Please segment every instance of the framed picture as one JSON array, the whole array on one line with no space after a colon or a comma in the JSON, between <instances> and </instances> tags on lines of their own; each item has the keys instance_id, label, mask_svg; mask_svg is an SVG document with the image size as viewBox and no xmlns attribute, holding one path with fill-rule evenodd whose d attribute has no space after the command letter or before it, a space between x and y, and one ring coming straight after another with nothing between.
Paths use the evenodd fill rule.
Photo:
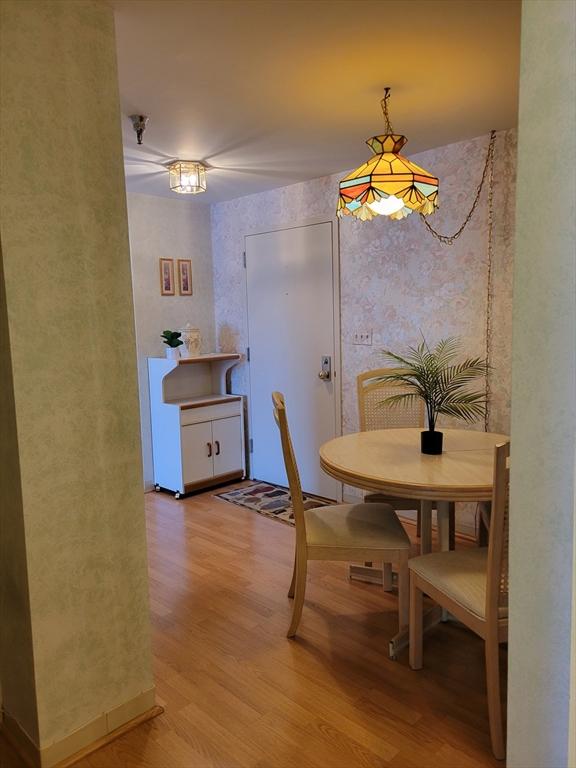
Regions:
<instances>
[{"instance_id":1,"label":"framed picture","mask_svg":"<svg viewBox=\"0 0 576 768\"><path fill-rule=\"evenodd\" d=\"M193 291L192 282L192 275L191 260L183 259L177 259L178 268L179 290L180 295L192 295Z\"/></svg>"},{"instance_id":2,"label":"framed picture","mask_svg":"<svg viewBox=\"0 0 576 768\"><path fill-rule=\"evenodd\" d=\"M173 259L165 258L160 258L160 279L161 295L175 295L174 276L174 264Z\"/></svg>"}]
</instances>

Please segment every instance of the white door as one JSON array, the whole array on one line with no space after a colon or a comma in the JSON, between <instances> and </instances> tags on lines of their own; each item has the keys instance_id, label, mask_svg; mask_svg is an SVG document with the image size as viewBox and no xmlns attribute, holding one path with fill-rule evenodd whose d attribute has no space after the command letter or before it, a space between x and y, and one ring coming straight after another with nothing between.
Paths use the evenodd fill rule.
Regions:
<instances>
[{"instance_id":1,"label":"white door","mask_svg":"<svg viewBox=\"0 0 576 768\"><path fill-rule=\"evenodd\" d=\"M182 460L183 480L185 485L213 477L214 471L213 461L212 430L211 422L204 422L196 424L181 426L181 440Z\"/></svg>"},{"instance_id":2,"label":"white door","mask_svg":"<svg viewBox=\"0 0 576 768\"><path fill-rule=\"evenodd\" d=\"M236 416L228 418L216 420L212 422L212 432L214 451L214 476L223 475L242 470L242 460L243 444L241 426L241 416Z\"/></svg>"},{"instance_id":3,"label":"white door","mask_svg":"<svg viewBox=\"0 0 576 768\"><path fill-rule=\"evenodd\" d=\"M277 390L285 394L288 418L304 491L334 499L339 497L339 484L320 470L318 450L322 443L336 436L339 379L335 379L336 370L335 321L335 272L332 225L328 222L246 237L247 296L250 357L250 419L253 448L251 455L251 474L253 478L283 485L287 484L278 432L272 413L271 392ZM331 380L323 380L319 376L325 356L331 361Z\"/></svg>"}]
</instances>

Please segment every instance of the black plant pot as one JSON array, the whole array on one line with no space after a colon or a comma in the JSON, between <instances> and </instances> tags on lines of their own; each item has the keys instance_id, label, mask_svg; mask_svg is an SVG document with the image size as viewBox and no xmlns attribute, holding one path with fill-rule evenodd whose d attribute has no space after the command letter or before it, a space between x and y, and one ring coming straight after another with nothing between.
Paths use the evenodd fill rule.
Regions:
<instances>
[{"instance_id":1,"label":"black plant pot","mask_svg":"<svg viewBox=\"0 0 576 768\"><path fill-rule=\"evenodd\" d=\"M443 433L438 431L427 430L421 432L421 454L437 455L442 453L443 443Z\"/></svg>"}]
</instances>

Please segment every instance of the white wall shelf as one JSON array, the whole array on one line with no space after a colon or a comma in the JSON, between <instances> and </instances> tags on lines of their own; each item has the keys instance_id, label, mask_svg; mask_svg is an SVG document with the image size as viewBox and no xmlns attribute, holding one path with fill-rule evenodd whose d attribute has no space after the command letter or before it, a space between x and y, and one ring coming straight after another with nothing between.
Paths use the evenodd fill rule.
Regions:
<instances>
[{"instance_id":1,"label":"white wall shelf","mask_svg":"<svg viewBox=\"0 0 576 768\"><path fill-rule=\"evenodd\" d=\"M210 362L231 361L240 361L241 355L237 353L207 353L187 358L179 358L176 362L180 365Z\"/></svg>"},{"instance_id":2,"label":"white wall shelf","mask_svg":"<svg viewBox=\"0 0 576 768\"><path fill-rule=\"evenodd\" d=\"M182 494L245 477L244 418L243 397L226 393L226 379L228 371L241 360L241 355L234 353L212 353L178 360L159 358L148 358L154 475L155 488L172 491L178 499Z\"/></svg>"}]
</instances>

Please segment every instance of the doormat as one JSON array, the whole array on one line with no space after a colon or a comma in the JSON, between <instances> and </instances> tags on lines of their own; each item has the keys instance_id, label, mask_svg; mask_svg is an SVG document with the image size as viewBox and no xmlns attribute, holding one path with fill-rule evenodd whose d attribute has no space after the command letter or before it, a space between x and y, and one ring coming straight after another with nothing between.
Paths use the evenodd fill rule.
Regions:
<instances>
[{"instance_id":1,"label":"doormat","mask_svg":"<svg viewBox=\"0 0 576 768\"><path fill-rule=\"evenodd\" d=\"M291 503L291 498L288 488L258 481L255 481L248 486L228 492L217 494L215 496L231 503L248 508L262 515L273 518L294 527L295 523ZM304 509L310 509L335 503L335 502L304 494Z\"/></svg>"}]
</instances>

